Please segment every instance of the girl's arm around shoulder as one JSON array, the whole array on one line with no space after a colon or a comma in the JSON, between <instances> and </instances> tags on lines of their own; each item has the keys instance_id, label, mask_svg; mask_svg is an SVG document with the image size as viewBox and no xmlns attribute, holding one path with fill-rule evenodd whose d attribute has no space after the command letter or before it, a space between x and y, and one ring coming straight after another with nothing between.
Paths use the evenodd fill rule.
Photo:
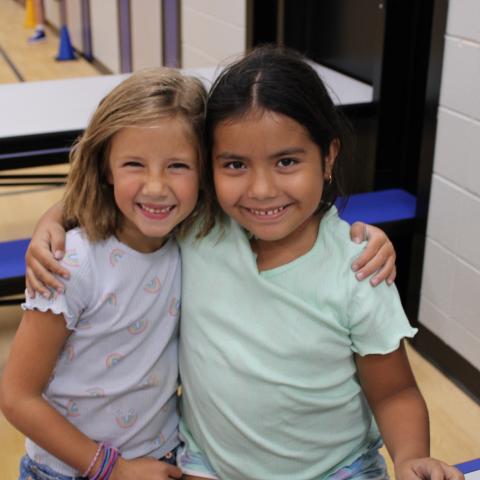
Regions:
<instances>
[{"instance_id":1,"label":"girl's arm around shoulder","mask_svg":"<svg viewBox=\"0 0 480 480\"><path fill-rule=\"evenodd\" d=\"M396 350L384 355L368 355L364 356L356 355L356 361L362 388L373 412L385 443L394 463L395 471L397 480L408 480L433 478L458 480L464 477L458 470L430 457L429 432L429 425L428 414L425 402L416 384L403 344Z\"/></svg>"},{"instance_id":2,"label":"girl's arm around shoulder","mask_svg":"<svg viewBox=\"0 0 480 480\"><path fill-rule=\"evenodd\" d=\"M390 286L394 281L396 276L396 253L392 243L384 231L377 227L360 222L355 222L350 229L350 237L356 244L367 240L367 244L364 250L352 264L352 269L355 273L357 280L361 281L371 276L370 281L371 286L375 286L384 281Z\"/></svg>"},{"instance_id":3,"label":"girl's arm around shoulder","mask_svg":"<svg viewBox=\"0 0 480 480\"><path fill-rule=\"evenodd\" d=\"M26 285L29 296L34 297L36 291L47 298L50 296L49 287L60 292L64 286L58 277L68 278L69 274L68 270L61 266L59 262L63 257L65 249L65 228L63 225L63 206L59 203L50 208L41 218L38 222L35 228L25 257L26 267ZM54 274L58 274L57 278Z\"/></svg>"}]
</instances>

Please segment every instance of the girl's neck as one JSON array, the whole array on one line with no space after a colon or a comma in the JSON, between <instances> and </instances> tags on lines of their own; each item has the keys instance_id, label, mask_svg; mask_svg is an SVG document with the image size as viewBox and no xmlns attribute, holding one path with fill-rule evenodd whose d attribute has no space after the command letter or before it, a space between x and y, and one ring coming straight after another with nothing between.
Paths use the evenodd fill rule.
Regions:
<instances>
[{"instance_id":1,"label":"girl's neck","mask_svg":"<svg viewBox=\"0 0 480 480\"><path fill-rule=\"evenodd\" d=\"M279 267L293 261L302 256L312 249L318 237L319 227L321 218L317 215L314 215L289 235L281 239L273 241L266 241L254 238L251 241L251 247L257 256L257 266L259 271L264 271Z\"/></svg>"},{"instance_id":2,"label":"girl's neck","mask_svg":"<svg viewBox=\"0 0 480 480\"><path fill-rule=\"evenodd\" d=\"M139 233L124 225L122 227L118 228L115 234L116 238L121 242L132 249L141 253L152 253L162 248L167 241L169 237L157 238L142 236L137 234Z\"/></svg>"}]
</instances>

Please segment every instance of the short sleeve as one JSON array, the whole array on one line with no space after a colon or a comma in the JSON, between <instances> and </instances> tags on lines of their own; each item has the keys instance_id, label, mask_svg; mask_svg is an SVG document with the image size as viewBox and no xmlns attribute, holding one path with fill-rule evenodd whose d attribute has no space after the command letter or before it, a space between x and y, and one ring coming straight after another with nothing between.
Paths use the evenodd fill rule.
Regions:
<instances>
[{"instance_id":1,"label":"short sleeve","mask_svg":"<svg viewBox=\"0 0 480 480\"><path fill-rule=\"evenodd\" d=\"M34 298L30 298L26 294L26 301L22 305L23 310L51 311L55 314L64 316L67 328L71 330L75 329L82 313L88 308L92 294L94 290L94 277L91 266L89 255L89 246L88 241L79 229L67 232L65 255L61 262L62 266L69 270L71 276L68 280L61 278L58 279L65 285L65 289L63 293L53 291L49 299L45 298L38 293Z\"/></svg>"},{"instance_id":2,"label":"short sleeve","mask_svg":"<svg viewBox=\"0 0 480 480\"><path fill-rule=\"evenodd\" d=\"M358 282L354 280L351 301L348 307L349 326L353 352L361 355L390 353L398 348L403 338L412 338L418 330L411 327L402 306L398 292L395 285L388 286L384 281L374 288L367 282Z\"/></svg>"}]
</instances>

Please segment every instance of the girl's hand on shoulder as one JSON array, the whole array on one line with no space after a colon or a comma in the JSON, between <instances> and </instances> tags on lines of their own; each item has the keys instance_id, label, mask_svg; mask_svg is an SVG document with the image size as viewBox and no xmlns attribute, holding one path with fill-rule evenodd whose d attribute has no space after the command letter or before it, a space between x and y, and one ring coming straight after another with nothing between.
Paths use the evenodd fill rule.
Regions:
<instances>
[{"instance_id":1,"label":"girl's hand on shoulder","mask_svg":"<svg viewBox=\"0 0 480 480\"><path fill-rule=\"evenodd\" d=\"M177 467L155 459L146 457L128 460L119 457L117 461L110 477L110 480L136 480L140 479L145 480L159 480L182 479L182 471Z\"/></svg>"},{"instance_id":2,"label":"girl's hand on shoulder","mask_svg":"<svg viewBox=\"0 0 480 480\"><path fill-rule=\"evenodd\" d=\"M416 480L420 479L445 480L464 480L464 475L456 468L433 458L427 457L428 458L423 458L407 460L395 466L395 475L397 480Z\"/></svg>"},{"instance_id":3,"label":"girl's hand on shoulder","mask_svg":"<svg viewBox=\"0 0 480 480\"><path fill-rule=\"evenodd\" d=\"M62 284L53 274L56 274L65 278L69 277L69 271L62 267L59 262L63 257L65 248L65 231L61 225L56 223L50 223L47 225L40 225L33 234L25 256L26 268L26 287L29 296L34 298L36 291L47 298L51 295L48 286L60 292L65 288Z\"/></svg>"},{"instance_id":4,"label":"girl's hand on shoulder","mask_svg":"<svg viewBox=\"0 0 480 480\"><path fill-rule=\"evenodd\" d=\"M356 259L352 265L352 269L355 273L357 279L362 280L375 273L375 275L370 279L370 283L375 286L385 280L389 286L394 282L396 275L396 264L395 266L396 254L393 245L386 234L380 228L360 222L356 222L351 226L350 233L352 239L356 244L367 240L367 244L361 255Z\"/></svg>"}]
</instances>

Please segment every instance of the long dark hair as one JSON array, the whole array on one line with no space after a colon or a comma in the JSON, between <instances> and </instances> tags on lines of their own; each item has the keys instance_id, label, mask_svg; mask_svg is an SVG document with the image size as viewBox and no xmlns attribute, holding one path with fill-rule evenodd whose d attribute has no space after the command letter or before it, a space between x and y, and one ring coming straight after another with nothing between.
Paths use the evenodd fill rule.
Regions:
<instances>
[{"instance_id":1,"label":"long dark hair","mask_svg":"<svg viewBox=\"0 0 480 480\"><path fill-rule=\"evenodd\" d=\"M212 165L211 155L215 128L221 122L241 117L253 109L270 111L288 116L307 129L311 138L319 146L322 156L323 168L325 168L324 160L329 151L332 141L337 140L340 148L332 173L332 182L325 181L322 199L318 211L321 215L327 211L335 201L338 195L344 195L344 180L343 163L352 153L352 138L350 125L343 115L335 106L322 80L302 55L293 50L274 46L262 46L256 48L244 57L226 67L213 84L208 97L206 115L207 177L210 184L206 191L214 192ZM207 211L212 215L206 222L207 229L212 226L221 213L215 196L208 201Z\"/></svg>"}]
</instances>

